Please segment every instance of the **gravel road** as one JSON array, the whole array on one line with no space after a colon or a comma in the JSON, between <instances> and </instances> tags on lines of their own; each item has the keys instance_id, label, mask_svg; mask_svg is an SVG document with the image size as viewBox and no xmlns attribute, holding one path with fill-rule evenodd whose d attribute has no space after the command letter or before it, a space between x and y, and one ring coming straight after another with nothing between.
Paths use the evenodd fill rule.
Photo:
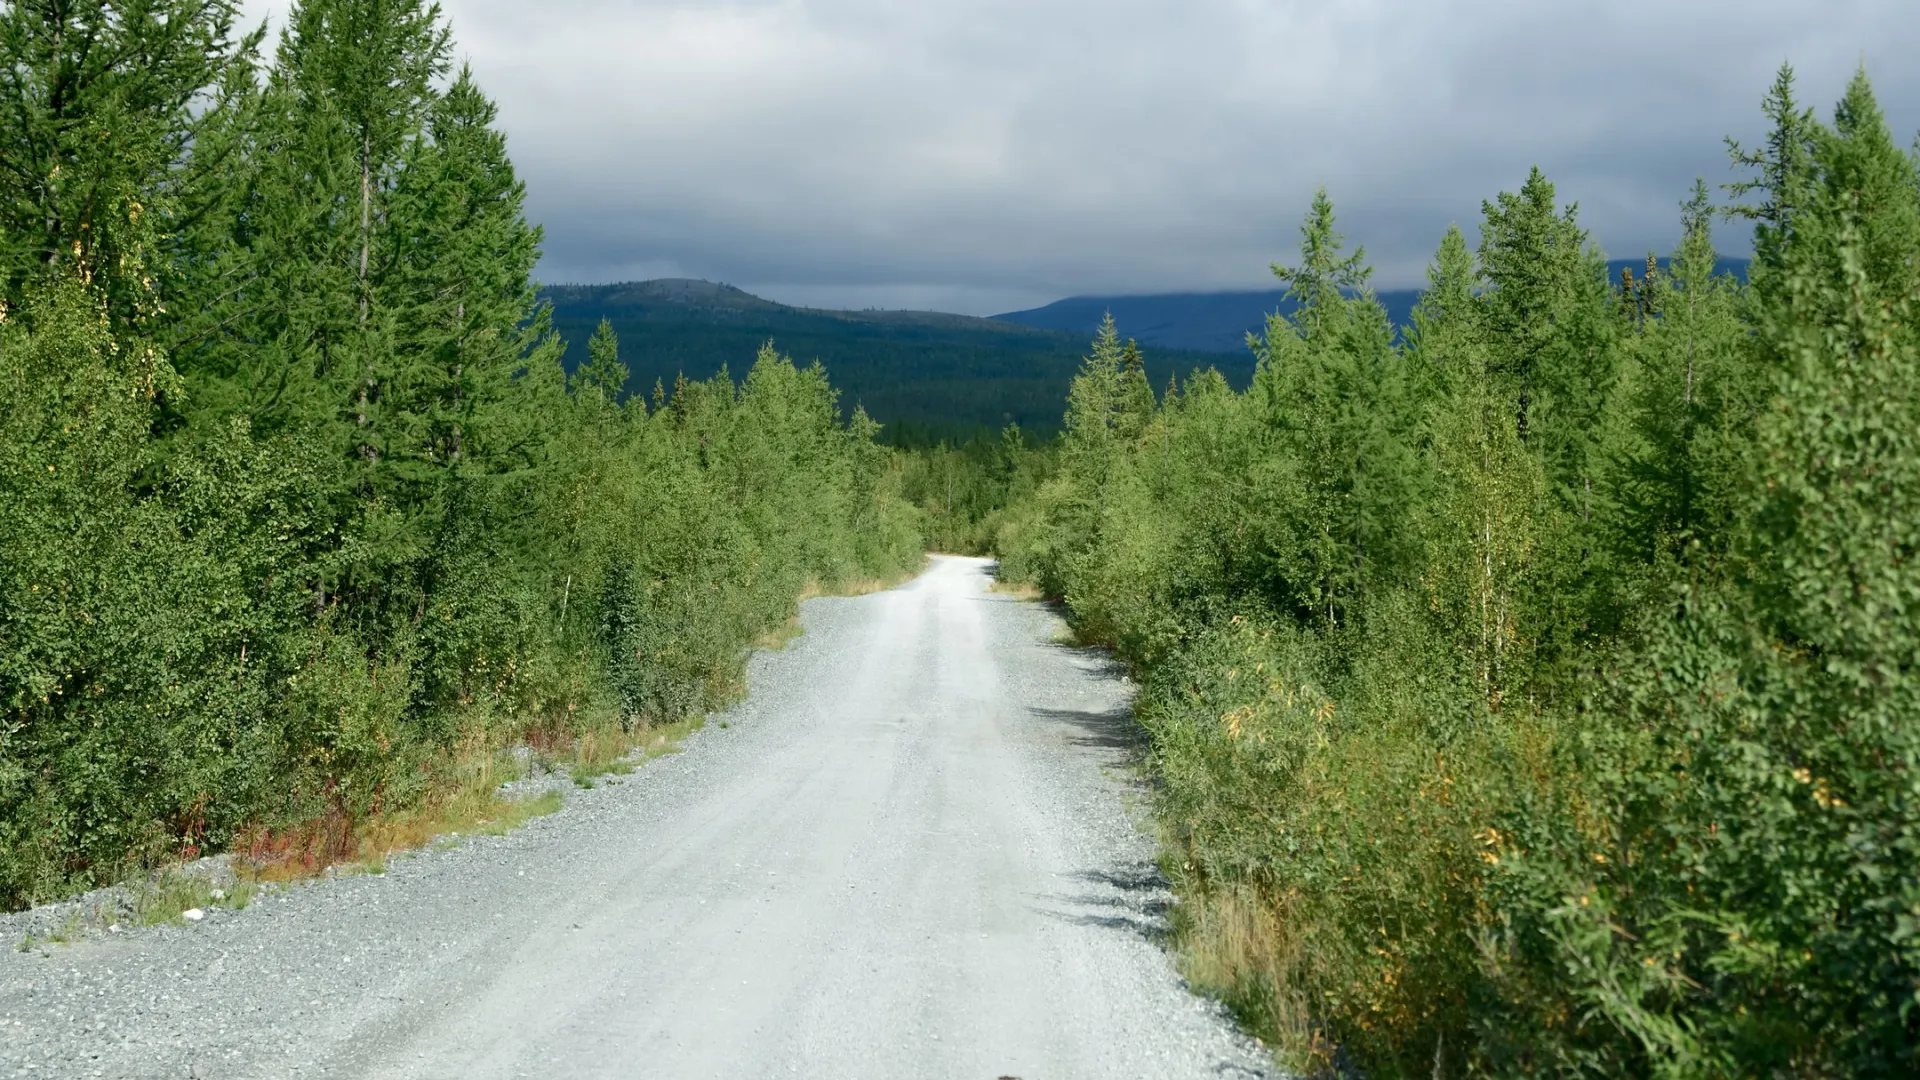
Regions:
<instances>
[{"instance_id":1,"label":"gravel road","mask_svg":"<svg viewBox=\"0 0 1920 1080\"><path fill-rule=\"evenodd\" d=\"M1138 751L1121 674L1097 655L1053 643L1056 621L1045 608L986 591L988 563L944 556L911 585L869 597L808 600L801 639L751 659L748 698L688 739L684 753L651 762L621 783L573 793L563 810L504 837L477 837L389 864L386 874L339 878L270 894L242 912L211 911L204 921L0 954L0 1077L376 1077L380 1078L637 1077L1004 1078L1269 1076L1266 1058L1210 1004L1187 993L1159 941L1168 902L1132 804L1139 791L1126 766Z\"/></svg>"}]
</instances>

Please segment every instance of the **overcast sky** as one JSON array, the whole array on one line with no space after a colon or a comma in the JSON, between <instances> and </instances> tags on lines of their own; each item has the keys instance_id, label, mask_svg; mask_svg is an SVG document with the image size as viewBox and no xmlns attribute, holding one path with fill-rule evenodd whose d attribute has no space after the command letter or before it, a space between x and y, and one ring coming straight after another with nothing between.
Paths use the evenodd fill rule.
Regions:
<instances>
[{"instance_id":1,"label":"overcast sky","mask_svg":"<svg viewBox=\"0 0 1920 1080\"><path fill-rule=\"evenodd\" d=\"M497 101L534 218L547 229L540 278L553 284L683 276L725 281L783 302L838 307L921 307L986 315L1072 295L1270 287L1269 262L1292 258L1299 219L1316 185L1329 188L1350 242L1367 246L1381 287L1415 285L1449 221L1471 229L1483 199L1518 186L1537 162L1611 255L1628 257L1671 246L1691 179L1732 180L1722 140L1761 134L1760 98L1783 59L1796 65L1804 98L1827 116L1853 67L1864 61L1903 146L1920 125L1920 5L1913 0L1671 0L1668 4L1535 0L1361 2L1245 0L443 0L461 57ZM256 17L286 8L285 0L251 0ZM1745 248L1729 228L1723 247Z\"/></svg>"}]
</instances>

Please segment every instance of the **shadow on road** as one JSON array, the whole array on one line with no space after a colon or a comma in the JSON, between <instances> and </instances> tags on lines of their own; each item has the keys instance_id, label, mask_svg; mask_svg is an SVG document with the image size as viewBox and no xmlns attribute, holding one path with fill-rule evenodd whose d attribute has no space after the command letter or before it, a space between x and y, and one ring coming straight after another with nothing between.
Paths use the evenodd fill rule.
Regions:
<instances>
[{"instance_id":1,"label":"shadow on road","mask_svg":"<svg viewBox=\"0 0 1920 1080\"><path fill-rule=\"evenodd\" d=\"M1108 710L1098 711L1029 707L1029 713L1036 718L1062 727L1068 731L1067 739L1072 745L1095 748L1124 750L1133 755L1144 754L1148 744L1146 733L1136 721L1130 708L1123 705Z\"/></svg>"},{"instance_id":2,"label":"shadow on road","mask_svg":"<svg viewBox=\"0 0 1920 1080\"><path fill-rule=\"evenodd\" d=\"M1069 894L1048 894L1037 897L1036 911L1050 918L1074 925L1122 931L1157 944L1165 943L1169 930L1167 917L1172 905L1172 898L1165 881L1154 864L1142 862L1123 865L1108 869L1082 871L1067 876L1092 887L1091 891Z\"/></svg>"}]
</instances>

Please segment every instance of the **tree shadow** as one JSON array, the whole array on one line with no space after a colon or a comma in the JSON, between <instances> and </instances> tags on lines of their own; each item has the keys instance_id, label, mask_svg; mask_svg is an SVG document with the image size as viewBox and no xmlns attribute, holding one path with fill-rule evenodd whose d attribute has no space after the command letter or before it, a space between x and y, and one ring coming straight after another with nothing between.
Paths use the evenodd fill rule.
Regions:
<instances>
[{"instance_id":1,"label":"tree shadow","mask_svg":"<svg viewBox=\"0 0 1920 1080\"><path fill-rule=\"evenodd\" d=\"M1045 916L1068 924L1121 931L1159 945L1166 944L1170 930L1168 917L1173 901L1167 884L1153 863L1139 862L1106 869L1080 871L1068 876L1094 889L1070 894L1046 894L1036 898L1044 903L1035 909Z\"/></svg>"},{"instance_id":2,"label":"tree shadow","mask_svg":"<svg viewBox=\"0 0 1920 1080\"><path fill-rule=\"evenodd\" d=\"M1130 707L1123 704L1104 710L1059 709L1029 706L1027 712L1037 719L1065 730L1070 745L1090 748L1122 751L1133 757L1143 756L1148 746L1147 734L1137 721Z\"/></svg>"}]
</instances>

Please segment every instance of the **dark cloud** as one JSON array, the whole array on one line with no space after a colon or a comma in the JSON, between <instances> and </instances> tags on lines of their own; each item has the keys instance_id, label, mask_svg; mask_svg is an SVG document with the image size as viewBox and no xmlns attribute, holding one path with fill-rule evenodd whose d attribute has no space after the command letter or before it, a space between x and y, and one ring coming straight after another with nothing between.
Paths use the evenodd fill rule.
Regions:
<instances>
[{"instance_id":1,"label":"dark cloud","mask_svg":"<svg viewBox=\"0 0 1920 1080\"><path fill-rule=\"evenodd\" d=\"M681 273L727 281L783 300L834 306L924 306L985 313L1082 293L1265 286L1268 262L1291 256L1299 217L1317 184L1329 187L1352 242L1366 244L1385 285L1413 284L1449 221L1471 227L1482 202L1541 164L1611 252L1631 255L1672 244L1679 203L1698 174L1717 184L1732 178L1721 139L1760 134L1759 99L1782 59L1797 65L1805 98L1825 109L1864 61L1903 140L1920 124L1920 78L1905 61L1920 50L1920 23L1909 2L1706 1L1655 6L1611 2L1295 3L1272 0L925 0L546 0L444 0L461 50L495 98L547 240L544 279L588 282Z\"/></svg>"}]
</instances>

